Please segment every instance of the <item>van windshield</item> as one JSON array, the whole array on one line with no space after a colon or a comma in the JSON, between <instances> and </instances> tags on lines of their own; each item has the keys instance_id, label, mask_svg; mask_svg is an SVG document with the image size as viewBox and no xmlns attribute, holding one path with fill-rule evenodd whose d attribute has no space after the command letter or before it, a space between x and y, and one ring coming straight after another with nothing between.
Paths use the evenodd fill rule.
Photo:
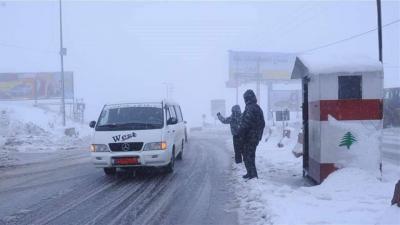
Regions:
<instances>
[{"instance_id":1,"label":"van windshield","mask_svg":"<svg viewBox=\"0 0 400 225\"><path fill-rule=\"evenodd\" d=\"M96 127L96 131L125 130L132 130L155 129L159 129L163 127L164 116L163 115L162 104L124 104L122 105L109 105L105 106L101 114L98 122Z\"/></svg>"}]
</instances>

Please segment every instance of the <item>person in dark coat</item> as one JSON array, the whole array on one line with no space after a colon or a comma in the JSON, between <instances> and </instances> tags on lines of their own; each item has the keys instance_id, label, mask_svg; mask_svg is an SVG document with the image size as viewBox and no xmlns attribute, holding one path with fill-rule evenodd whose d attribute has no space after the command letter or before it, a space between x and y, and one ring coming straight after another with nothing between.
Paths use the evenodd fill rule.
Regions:
<instances>
[{"instance_id":1,"label":"person in dark coat","mask_svg":"<svg viewBox=\"0 0 400 225\"><path fill-rule=\"evenodd\" d=\"M219 112L217 115L218 119L224 124L230 124L231 132L233 136L233 141L235 157L235 162L237 163L241 163L242 161L242 142L241 138L238 134L238 129L241 116L241 110L239 105L234 105L231 110L232 113L230 117L224 118Z\"/></svg>"},{"instance_id":2,"label":"person in dark coat","mask_svg":"<svg viewBox=\"0 0 400 225\"><path fill-rule=\"evenodd\" d=\"M241 118L240 125L238 131L239 136L243 137L243 158L247 172L248 173L242 177L246 179L258 178L255 162L255 154L258 143L262 139L263 131L265 127L265 122L263 112L259 105L257 103L257 99L253 91L249 89L244 94L244 99L246 106Z\"/></svg>"}]
</instances>

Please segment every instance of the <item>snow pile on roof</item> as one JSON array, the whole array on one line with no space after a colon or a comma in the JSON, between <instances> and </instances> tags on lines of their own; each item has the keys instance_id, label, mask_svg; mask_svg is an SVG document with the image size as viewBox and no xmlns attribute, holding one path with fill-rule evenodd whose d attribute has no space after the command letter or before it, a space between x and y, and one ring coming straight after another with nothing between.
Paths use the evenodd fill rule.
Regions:
<instances>
[{"instance_id":1,"label":"snow pile on roof","mask_svg":"<svg viewBox=\"0 0 400 225\"><path fill-rule=\"evenodd\" d=\"M322 74L342 72L352 73L364 71L383 71L383 67L381 62L379 60L373 59L363 55L322 55L314 54L312 55L303 55L299 57L300 59L309 70L313 74Z\"/></svg>"},{"instance_id":2,"label":"snow pile on roof","mask_svg":"<svg viewBox=\"0 0 400 225\"><path fill-rule=\"evenodd\" d=\"M256 164L260 178L245 182L241 176L245 174L244 165L234 165L234 173L233 184L240 207L239 211L240 224L366 224L400 224L400 209L396 206L391 207L390 203L393 193L395 183L400 176L400 168L392 164L384 164L384 172L383 181L378 180L375 175L359 168L344 168L332 174L319 186L312 186L302 178L302 158L295 158L291 151L297 140L296 134L292 135L290 139L285 139L285 148L278 148L277 144L281 138L281 133L278 129L267 141L260 143L256 155ZM232 149L231 143L227 141Z\"/></svg>"},{"instance_id":3,"label":"snow pile on roof","mask_svg":"<svg viewBox=\"0 0 400 225\"><path fill-rule=\"evenodd\" d=\"M0 102L0 167L10 163L12 157L10 153L42 153L81 148L88 145L87 141L91 133L91 131L88 126L75 123L71 121L67 121L67 127L75 131L72 136L65 135L65 128L61 126L61 118L58 114L41 108L35 107L28 103L8 102Z\"/></svg>"}]
</instances>

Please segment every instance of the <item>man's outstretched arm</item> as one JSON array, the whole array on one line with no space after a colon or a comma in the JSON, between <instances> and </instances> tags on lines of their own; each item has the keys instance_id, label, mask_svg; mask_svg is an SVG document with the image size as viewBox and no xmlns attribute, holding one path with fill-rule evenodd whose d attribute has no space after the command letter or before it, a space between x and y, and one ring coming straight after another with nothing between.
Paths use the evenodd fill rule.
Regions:
<instances>
[{"instance_id":1,"label":"man's outstretched arm","mask_svg":"<svg viewBox=\"0 0 400 225\"><path fill-rule=\"evenodd\" d=\"M219 112L217 115L217 116L220 121L224 124L230 124L231 120L231 117L224 118Z\"/></svg>"}]
</instances>

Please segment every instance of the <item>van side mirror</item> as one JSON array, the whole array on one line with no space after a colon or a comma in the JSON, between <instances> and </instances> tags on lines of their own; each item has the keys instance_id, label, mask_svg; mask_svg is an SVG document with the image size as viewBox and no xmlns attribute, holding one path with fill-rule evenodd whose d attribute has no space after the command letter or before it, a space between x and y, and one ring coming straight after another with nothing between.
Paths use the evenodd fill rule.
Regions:
<instances>
[{"instance_id":1,"label":"van side mirror","mask_svg":"<svg viewBox=\"0 0 400 225\"><path fill-rule=\"evenodd\" d=\"M91 121L89 124L90 129L91 128L94 128L96 124L96 121Z\"/></svg>"},{"instance_id":2,"label":"van side mirror","mask_svg":"<svg viewBox=\"0 0 400 225\"><path fill-rule=\"evenodd\" d=\"M167 125L173 125L178 123L178 122L177 118L173 117L169 118L167 121Z\"/></svg>"}]
</instances>

